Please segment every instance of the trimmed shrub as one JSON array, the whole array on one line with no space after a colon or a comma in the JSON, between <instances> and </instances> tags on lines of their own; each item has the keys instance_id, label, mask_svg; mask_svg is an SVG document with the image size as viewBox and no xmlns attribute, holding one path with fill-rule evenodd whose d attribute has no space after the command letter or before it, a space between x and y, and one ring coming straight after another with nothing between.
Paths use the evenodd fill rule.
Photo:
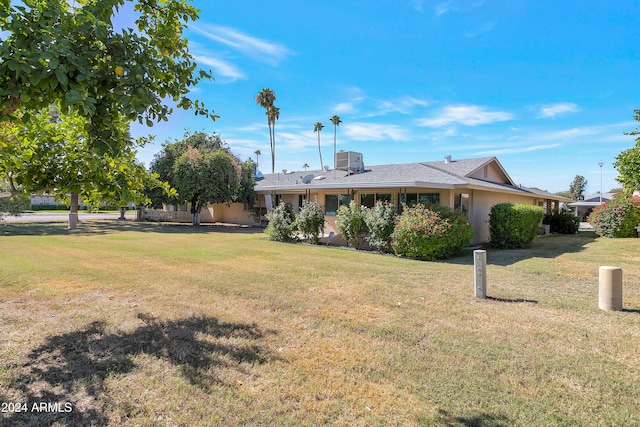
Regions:
<instances>
[{"instance_id":1,"label":"trimmed shrub","mask_svg":"<svg viewBox=\"0 0 640 427\"><path fill-rule=\"evenodd\" d=\"M580 223L580 218L568 212L564 211L565 212L556 213L549 215L545 215L542 223L550 225L550 233L569 234L574 234L578 232Z\"/></svg>"},{"instance_id":2,"label":"trimmed shrub","mask_svg":"<svg viewBox=\"0 0 640 427\"><path fill-rule=\"evenodd\" d=\"M473 229L466 217L462 213L454 211L444 206L434 205L428 207L422 204L409 208L405 207L404 211L398 218L393 236L392 247L395 254L424 260L432 260L450 257L457 254L470 243L473 237Z\"/></svg>"},{"instance_id":3,"label":"trimmed shrub","mask_svg":"<svg viewBox=\"0 0 640 427\"><path fill-rule=\"evenodd\" d=\"M352 247L356 249L360 249L368 231L366 220L368 213L368 208L365 206L357 206L355 201L351 200L348 206L340 206L337 215L336 226L342 237Z\"/></svg>"},{"instance_id":4,"label":"trimmed shrub","mask_svg":"<svg viewBox=\"0 0 640 427\"><path fill-rule=\"evenodd\" d=\"M305 239L310 240L315 244L319 244L320 239L324 232L324 227L325 221L324 217L325 213L322 207L318 205L316 197L314 201L304 201L297 215L296 224L297 228L302 234Z\"/></svg>"},{"instance_id":5,"label":"trimmed shrub","mask_svg":"<svg viewBox=\"0 0 640 427\"><path fill-rule=\"evenodd\" d=\"M270 240L284 242L289 242L295 240L296 224L295 212L291 204L282 202L270 212L265 215L269 223L265 231Z\"/></svg>"},{"instance_id":6,"label":"trimmed shrub","mask_svg":"<svg viewBox=\"0 0 640 427\"><path fill-rule=\"evenodd\" d=\"M599 236L614 238L637 237L637 232L636 227L640 222L640 197L633 197L618 196L613 199L595 208L589 216L588 221Z\"/></svg>"},{"instance_id":7,"label":"trimmed shrub","mask_svg":"<svg viewBox=\"0 0 640 427\"><path fill-rule=\"evenodd\" d=\"M507 249L521 248L525 247L531 243L538 233L540 224L544 216L542 208L537 206L522 204L501 203L493 206L491 210L489 221L490 237L491 246L496 248Z\"/></svg>"},{"instance_id":8,"label":"trimmed shrub","mask_svg":"<svg viewBox=\"0 0 640 427\"><path fill-rule=\"evenodd\" d=\"M397 216L396 208L391 204L387 202L377 201L374 207L368 210L368 214L365 219L367 226L369 230L369 234L366 238L371 246L383 252L392 252L391 242Z\"/></svg>"}]
</instances>

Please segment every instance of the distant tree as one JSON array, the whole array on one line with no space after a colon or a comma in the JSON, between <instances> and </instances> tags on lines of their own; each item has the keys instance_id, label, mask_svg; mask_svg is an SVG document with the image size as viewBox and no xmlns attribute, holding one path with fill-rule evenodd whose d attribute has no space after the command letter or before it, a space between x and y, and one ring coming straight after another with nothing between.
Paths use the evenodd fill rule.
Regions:
<instances>
[{"instance_id":1,"label":"distant tree","mask_svg":"<svg viewBox=\"0 0 640 427\"><path fill-rule=\"evenodd\" d=\"M584 177L585 176L576 175L573 181L570 186L569 191L572 199L577 201L580 200L584 200L584 193L586 186L588 182Z\"/></svg>"},{"instance_id":2,"label":"distant tree","mask_svg":"<svg viewBox=\"0 0 640 427\"><path fill-rule=\"evenodd\" d=\"M274 135L275 120L279 119L279 110L274 104L276 97L275 92L268 88L263 88L255 97L256 104L265 109L265 114L267 115L269 132L270 145L272 164L272 173L275 173L275 133Z\"/></svg>"},{"instance_id":3,"label":"distant tree","mask_svg":"<svg viewBox=\"0 0 640 427\"><path fill-rule=\"evenodd\" d=\"M564 191L556 192L555 195L556 195L570 199L573 199L573 194L568 190Z\"/></svg>"},{"instance_id":4,"label":"distant tree","mask_svg":"<svg viewBox=\"0 0 640 427\"><path fill-rule=\"evenodd\" d=\"M618 154L614 166L617 170L619 175L616 179L623 187L625 194L630 195L635 191L640 189L640 127L635 130L624 134L628 135L637 136L635 146L629 149L625 150ZM635 110L634 119L640 123L640 110Z\"/></svg>"},{"instance_id":5,"label":"distant tree","mask_svg":"<svg viewBox=\"0 0 640 427\"><path fill-rule=\"evenodd\" d=\"M259 149L253 152L256 156L256 160L255 165L256 163L256 169L259 168L259 156L261 155L261 151Z\"/></svg>"},{"instance_id":6,"label":"distant tree","mask_svg":"<svg viewBox=\"0 0 640 427\"><path fill-rule=\"evenodd\" d=\"M307 168L311 167L308 165L309 164L305 162L303 166L302 166L305 172L306 172Z\"/></svg>"},{"instance_id":7,"label":"distant tree","mask_svg":"<svg viewBox=\"0 0 640 427\"><path fill-rule=\"evenodd\" d=\"M320 135L321 131L324 127L324 125L320 122L316 122L314 126L314 133L317 132L318 138L318 146L320 161L321 169L324 169L322 158L320 140Z\"/></svg>"},{"instance_id":8,"label":"distant tree","mask_svg":"<svg viewBox=\"0 0 640 427\"><path fill-rule=\"evenodd\" d=\"M334 170L336 167L336 156L337 136L337 128L342 122L341 118L337 115L335 115L331 117L330 121L333 123L334 127Z\"/></svg>"},{"instance_id":9,"label":"distant tree","mask_svg":"<svg viewBox=\"0 0 640 427\"><path fill-rule=\"evenodd\" d=\"M607 192L614 194L623 193L624 191L624 189L620 187L616 187L611 189Z\"/></svg>"},{"instance_id":10,"label":"distant tree","mask_svg":"<svg viewBox=\"0 0 640 427\"><path fill-rule=\"evenodd\" d=\"M30 199L28 195L24 194L20 194L9 197L0 198L0 220L3 220L6 215L18 216L22 212L30 207ZM8 182L0 179L0 192L7 192L10 190L10 186Z\"/></svg>"},{"instance_id":11,"label":"distant tree","mask_svg":"<svg viewBox=\"0 0 640 427\"><path fill-rule=\"evenodd\" d=\"M195 109L195 114L216 118L201 103L188 97L191 88L201 80L211 77L206 71L198 71L195 59L190 53L183 33L189 22L197 19L198 11L185 0L89 0L81 1L55 0L33 0L11 1L4 0L0 7L0 122L22 120L27 121L30 115L58 102L65 113L70 110L87 119L87 146L100 152L112 151L112 155L131 141L126 137L121 124L123 118L128 122L135 120L152 127L154 121L167 120L172 111L165 100L174 99L178 108ZM136 28L115 29L113 23L114 16L126 3L133 4Z\"/></svg>"}]
</instances>

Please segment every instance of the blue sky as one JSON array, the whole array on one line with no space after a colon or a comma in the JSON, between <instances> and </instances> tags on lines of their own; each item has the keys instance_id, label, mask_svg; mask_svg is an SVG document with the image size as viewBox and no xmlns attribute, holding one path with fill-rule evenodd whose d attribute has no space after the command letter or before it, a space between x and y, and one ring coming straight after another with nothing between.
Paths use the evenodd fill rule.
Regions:
<instances>
[{"instance_id":1,"label":"blue sky","mask_svg":"<svg viewBox=\"0 0 640 427\"><path fill-rule=\"evenodd\" d=\"M334 128L328 118L338 113L343 122L337 129L338 149L363 152L365 165L441 160L448 154L455 158L496 156L516 183L555 192L568 189L576 174L588 179L587 193L599 192L601 171L604 191L618 186L613 165L617 153L634 145L634 137L623 135L640 125L633 120L633 109L640 109L640 53L640 4L630 1L589 2L536 0L509 2L493 0L467 1L388 0L368 1L254 1L216 2L194 0L192 4L201 10L200 18L186 33L192 51L202 68L211 70L216 80L199 84L194 95L221 117L214 122L180 110L167 122L152 127L134 126L134 136L156 134L156 143L139 150L139 159L148 165L165 140L183 137L185 129L217 132L243 160L260 150L260 169L270 173L269 142L265 111L255 104L255 95L265 86L275 91L281 115L276 124L276 169L301 170L304 163L319 169L317 134L312 131L317 120L325 125L321 138L323 161L332 166Z\"/></svg>"}]
</instances>

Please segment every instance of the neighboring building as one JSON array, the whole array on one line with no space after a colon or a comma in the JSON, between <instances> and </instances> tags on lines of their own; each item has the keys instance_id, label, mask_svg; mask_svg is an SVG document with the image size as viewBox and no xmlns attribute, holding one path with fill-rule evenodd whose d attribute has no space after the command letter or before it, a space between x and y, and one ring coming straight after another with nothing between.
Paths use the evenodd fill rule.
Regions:
<instances>
[{"instance_id":1,"label":"neighboring building","mask_svg":"<svg viewBox=\"0 0 640 427\"><path fill-rule=\"evenodd\" d=\"M474 243L488 242L489 238L488 218L492 206L499 203L520 203L542 206L547 213L557 212L560 202L567 202L567 198L516 185L495 157L455 160L448 156L442 161L383 165L364 167L361 153L346 152L344 157L356 160L355 164L346 163L338 170L303 172L287 172L265 175L256 184L259 205L270 209L282 201L292 204L297 211L303 200L317 200L326 210L326 222L325 233L333 231L337 234L335 223L338 207L354 199L356 203L370 207L374 205L376 200L388 201L397 206L422 202L440 203L466 212L475 231Z\"/></svg>"},{"instance_id":2,"label":"neighboring building","mask_svg":"<svg viewBox=\"0 0 640 427\"><path fill-rule=\"evenodd\" d=\"M585 220L593 210L596 207L612 199L617 193L602 193L602 198L600 198L600 193L595 193L597 194L586 195L584 199L579 201L568 203L567 206L576 208L576 216L577 216Z\"/></svg>"}]
</instances>

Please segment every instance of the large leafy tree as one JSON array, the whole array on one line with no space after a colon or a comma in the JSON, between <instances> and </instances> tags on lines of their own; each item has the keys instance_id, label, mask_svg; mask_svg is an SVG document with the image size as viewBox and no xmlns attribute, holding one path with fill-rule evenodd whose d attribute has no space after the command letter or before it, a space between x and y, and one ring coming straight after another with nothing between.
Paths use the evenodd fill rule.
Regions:
<instances>
[{"instance_id":1,"label":"large leafy tree","mask_svg":"<svg viewBox=\"0 0 640 427\"><path fill-rule=\"evenodd\" d=\"M321 122L316 122L314 126L314 133L318 132L317 133L318 139L318 148L319 152L320 162L321 169L324 169L322 158L321 148L320 139L320 134L324 126Z\"/></svg>"},{"instance_id":2,"label":"large leafy tree","mask_svg":"<svg viewBox=\"0 0 640 427\"><path fill-rule=\"evenodd\" d=\"M113 125L123 137L128 138L117 156L109 152L103 153L92 150L87 131L87 119L72 110L67 114L62 114L55 105L30 115L27 120L13 123L4 122L0 129L0 174L6 178L9 184L9 189L4 195L28 194L43 192L54 194L60 199L70 199L69 229L75 229L77 225L77 214L80 197L87 203L96 203L106 201L123 206L130 202L142 203L146 201L143 192L144 188L152 183L159 184L154 175L149 175L145 168L135 160L135 151L136 143L130 140L128 134L128 122L122 119Z\"/></svg>"},{"instance_id":3,"label":"large leafy tree","mask_svg":"<svg viewBox=\"0 0 640 427\"><path fill-rule=\"evenodd\" d=\"M274 105L276 98L275 92L269 88L263 88L255 97L256 104L265 109L265 114L267 115L268 123L270 144L272 169L273 174L275 171L275 120L279 119L280 114L279 109Z\"/></svg>"},{"instance_id":4,"label":"large leafy tree","mask_svg":"<svg viewBox=\"0 0 640 427\"><path fill-rule=\"evenodd\" d=\"M79 0L71 2L64 0L24 0L11 2L5 0L0 3L0 34L8 34L5 39L0 39L0 122L21 118L27 122L30 114L58 102L63 111L72 110L87 118L88 144L100 152L121 150L129 141L122 132L121 117L129 121L136 120L151 126L154 121L166 120L173 110L166 103L169 98L180 108L195 109L195 114L216 118L198 101L188 97L190 89L202 79L211 78L208 73L197 69L197 63L189 52L183 33L189 21L197 20L198 12L187 0ZM112 18L126 3L132 3L136 15L135 28L115 29Z\"/></svg>"},{"instance_id":5,"label":"large leafy tree","mask_svg":"<svg viewBox=\"0 0 640 427\"><path fill-rule=\"evenodd\" d=\"M630 135L637 136L635 146L619 153L614 164L619 174L617 180L623 187L625 193L630 194L637 190L640 190L640 128L636 128L636 130L625 134ZM636 121L640 122L640 110L634 110L634 117Z\"/></svg>"},{"instance_id":6,"label":"large leafy tree","mask_svg":"<svg viewBox=\"0 0 640 427\"><path fill-rule=\"evenodd\" d=\"M238 202L253 206L255 198L254 188L255 182L254 178L255 163L250 159L243 163L235 156L231 152L227 144L215 133L208 134L201 132L191 133L187 132L182 140L178 140L172 143L167 142L163 146L163 150L156 155L151 165L151 170L159 174L160 178L167 181L177 191L177 195L159 200L155 199L155 206L161 203L178 204L185 203L189 205L193 218L193 225L200 225L200 213L203 207L211 203L229 203Z\"/></svg>"}]
</instances>

